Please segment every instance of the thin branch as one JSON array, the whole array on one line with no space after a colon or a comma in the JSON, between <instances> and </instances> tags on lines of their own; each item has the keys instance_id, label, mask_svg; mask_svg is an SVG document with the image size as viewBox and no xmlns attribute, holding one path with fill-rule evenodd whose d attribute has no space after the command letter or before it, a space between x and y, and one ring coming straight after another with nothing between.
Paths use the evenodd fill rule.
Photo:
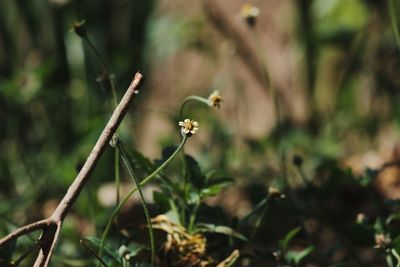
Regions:
<instances>
[{"instance_id":1,"label":"thin branch","mask_svg":"<svg viewBox=\"0 0 400 267\"><path fill-rule=\"evenodd\" d=\"M34 267L47 267L49 263L57 242L62 226L62 222L61 220L56 223L51 225L49 228L44 231L40 240L42 244L39 254L35 262Z\"/></svg>"},{"instance_id":2,"label":"thin branch","mask_svg":"<svg viewBox=\"0 0 400 267\"><path fill-rule=\"evenodd\" d=\"M139 93L139 88L143 81L143 77L138 71L125 94L116 108L87 159L84 165L77 176L68 189L65 195L53 213L49 218L26 225L16 230L0 240L0 247L6 243L18 238L19 237L37 230L44 230L39 241L40 251L35 263L34 267L47 267L49 263L57 242L62 226L63 221L69 212L72 206L77 199L84 186L88 180L98 161L108 145L109 142L116 131L127 111L131 102L135 95Z\"/></svg>"},{"instance_id":3,"label":"thin branch","mask_svg":"<svg viewBox=\"0 0 400 267\"><path fill-rule=\"evenodd\" d=\"M79 173L69 188L63 199L58 206L52 216L56 220L63 220L72 205L76 200L101 156L126 113L133 96L138 93L137 89L143 81L142 75L140 73L136 73L134 80L133 80L119 104L114 111L109 121L105 127L93 149Z\"/></svg>"},{"instance_id":4,"label":"thin branch","mask_svg":"<svg viewBox=\"0 0 400 267\"><path fill-rule=\"evenodd\" d=\"M21 236L24 235L34 232L38 230L43 230L51 224L50 220L48 219L43 219L45 220L38 221L24 226L17 229L0 240L0 247L4 245L4 244Z\"/></svg>"}]
</instances>

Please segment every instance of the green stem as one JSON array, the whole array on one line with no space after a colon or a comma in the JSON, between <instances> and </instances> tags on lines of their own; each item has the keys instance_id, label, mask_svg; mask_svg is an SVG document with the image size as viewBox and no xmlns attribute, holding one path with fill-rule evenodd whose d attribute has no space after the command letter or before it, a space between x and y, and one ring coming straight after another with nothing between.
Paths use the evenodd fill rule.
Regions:
<instances>
[{"instance_id":1,"label":"green stem","mask_svg":"<svg viewBox=\"0 0 400 267\"><path fill-rule=\"evenodd\" d=\"M263 76L264 84L266 92L270 91L271 96L273 100L275 112L276 112L277 121L278 129L281 125L281 114L279 104L279 100L275 91L275 89L271 80L266 63L266 61L264 58L261 45L261 41L258 32L255 30L257 29L253 29L251 30L254 41L255 42L258 55L261 61L262 74Z\"/></svg>"},{"instance_id":2,"label":"green stem","mask_svg":"<svg viewBox=\"0 0 400 267\"><path fill-rule=\"evenodd\" d=\"M107 79L109 80L111 86L111 90L113 101L113 103L115 107L118 105L118 101L116 91L112 72L106 61L101 55L91 40L88 36L86 36L82 39L84 39L95 54L100 61L103 66L104 70L105 70L107 75Z\"/></svg>"},{"instance_id":3,"label":"green stem","mask_svg":"<svg viewBox=\"0 0 400 267\"><path fill-rule=\"evenodd\" d=\"M154 236L150 215L146 202L138 180L135 174L128 158L127 154L119 142L116 144L117 150L120 154L131 177L133 182L137 189L139 193L143 208L149 229L150 246L151 250L151 266L154 266L155 256L155 245Z\"/></svg>"},{"instance_id":4,"label":"green stem","mask_svg":"<svg viewBox=\"0 0 400 267\"><path fill-rule=\"evenodd\" d=\"M193 101L197 101L202 103L206 103L204 104L209 105L208 99L199 96L195 96L193 95L184 99L184 100L181 105L179 115L179 119L183 119L183 112L184 108L188 102Z\"/></svg>"},{"instance_id":5,"label":"green stem","mask_svg":"<svg viewBox=\"0 0 400 267\"><path fill-rule=\"evenodd\" d=\"M387 255L386 253L386 261L388 265L388 267L395 267L392 256L388 253Z\"/></svg>"},{"instance_id":6,"label":"green stem","mask_svg":"<svg viewBox=\"0 0 400 267\"><path fill-rule=\"evenodd\" d=\"M120 161L119 154L118 150L116 148L115 152L114 161L115 180L116 188L116 205L118 205L120 201L120 178L119 161Z\"/></svg>"},{"instance_id":7,"label":"green stem","mask_svg":"<svg viewBox=\"0 0 400 267\"><path fill-rule=\"evenodd\" d=\"M179 113L179 119L181 120L185 119L183 117L183 112L186 105L191 101L195 101L203 103L207 105L209 105L209 100L203 97L193 95L185 98L181 105ZM184 183L183 187L185 198L187 198L187 189L188 185L187 172L187 168L186 163L185 154L183 151L183 168L184 172L183 175L184 179ZM185 220L183 217L183 222L185 222Z\"/></svg>"},{"instance_id":8,"label":"green stem","mask_svg":"<svg viewBox=\"0 0 400 267\"><path fill-rule=\"evenodd\" d=\"M397 263L396 267L400 267L400 256L398 252L397 253L396 249L392 248L394 249L391 249L391 253L393 254L397 261Z\"/></svg>"},{"instance_id":9,"label":"green stem","mask_svg":"<svg viewBox=\"0 0 400 267\"><path fill-rule=\"evenodd\" d=\"M196 203L196 204L192 212L191 211L189 226L188 228L191 233L193 232L193 228L196 220L198 210L200 206L200 203Z\"/></svg>"},{"instance_id":10,"label":"green stem","mask_svg":"<svg viewBox=\"0 0 400 267\"><path fill-rule=\"evenodd\" d=\"M388 6L390 18L392 28L395 38L396 44L399 50L400 50L400 36L399 29L397 23L396 17L395 4L393 0L389 0L388 2Z\"/></svg>"},{"instance_id":11,"label":"green stem","mask_svg":"<svg viewBox=\"0 0 400 267\"><path fill-rule=\"evenodd\" d=\"M93 51L100 61L103 66L109 75L111 73L110 69L108 65L104 59L101 55L100 53L92 42L90 38L87 36L83 37L83 38L87 43L89 46Z\"/></svg>"},{"instance_id":12,"label":"green stem","mask_svg":"<svg viewBox=\"0 0 400 267\"><path fill-rule=\"evenodd\" d=\"M255 42L258 55L261 61L262 74L264 79L265 85L265 89L267 92L270 88L272 92L272 83L269 74L268 69L266 65L266 61L262 52L262 50L261 41L258 33L255 28L251 30L253 36L254 42Z\"/></svg>"},{"instance_id":13,"label":"green stem","mask_svg":"<svg viewBox=\"0 0 400 267\"><path fill-rule=\"evenodd\" d=\"M122 200L114 210L108 222L104 231L101 239L99 251L99 255L101 256L103 251L104 245L105 240L110 230L113 221L115 217L116 217L120 210L130 197L137 191L137 187L136 187L130 191ZM184 135L181 142L178 147L172 155L162 164L152 173L144 179L139 183L139 187L144 185L150 181L160 172L173 160L183 147L187 140L187 136L185 135Z\"/></svg>"}]
</instances>

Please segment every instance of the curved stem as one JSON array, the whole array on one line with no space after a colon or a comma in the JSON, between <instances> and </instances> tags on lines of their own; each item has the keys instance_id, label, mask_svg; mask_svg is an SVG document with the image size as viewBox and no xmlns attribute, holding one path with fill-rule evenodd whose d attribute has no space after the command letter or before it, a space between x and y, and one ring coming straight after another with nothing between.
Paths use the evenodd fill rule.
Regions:
<instances>
[{"instance_id":1,"label":"curved stem","mask_svg":"<svg viewBox=\"0 0 400 267\"><path fill-rule=\"evenodd\" d=\"M83 39L87 42L89 46L95 54L100 61L107 75L107 79L108 79L110 83L112 96L114 106L115 108L118 104L118 100L115 87L113 76L111 69L104 58L102 57L100 53L97 49L96 47L88 36L85 36Z\"/></svg>"},{"instance_id":2,"label":"curved stem","mask_svg":"<svg viewBox=\"0 0 400 267\"><path fill-rule=\"evenodd\" d=\"M93 51L99 59L101 63L105 69L109 74L111 73L110 69L108 65L101 55L100 53L87 35L83 39L87 42L89 46Z\"/></svg>"},{"instance_id":3,"label":"curved stem","mask_svg":"<svg viewBox=\"0 0 400 267\"><path fill-rule=\"evenodd\" d=\"M130 191L122 200L114 210L109 220L103 233L100 244L99 255L101 257L103 250L105 240L110 230L113 221L115 217L116 217L120 210L130 197L137 191L137 187L136 187ZM178 147L171 156L152 173L144 179L139 183L139 186L143 186L147 183L153 178L162 170L173 160L183 147L187 140L187 135L183 136L182 140Z\"/></svg>"},{"instance_id":4,"label":"curved stem","mask_svg":"<svg viewBox=\"0 0 400 267\"><path fill-rule=\"evenodd\" d=\"M277 95L267 68L266 61L264 57L262 52L261 41L258 33L255 28L251 30L253 37L254 41L256 45L258 55L259 55L261 63L262 72L264 79L266 93L269 89L273 101L277 119L277 124L279 128L281 125L281 114L279 104L279 100Z\"/></svg>"},{"instance_id":5,"label":"curved stem","mask_svg":"<svg viewBox=\"0 0 400 267\"><path fill-rule=\"evenodd\" d=\"M151 266L154 266L155 256L155 246L154 235L151 220L149 211L140 185L136 175L135 174L132 167L127 154L119 142L118 141L116 146L117 150L120 154L131 177L133 182L137 189L139 193L142 205L145 215L148 227L149 227L149 234L151 253Z\"/></svg>"},{"instance_id":6,"label":"curved stem","mask_svg":"<svg viewBox=\"0 0 400 267\"><path fill-rule=\"evenodd\" d=\"M183 112L184 108L188 102L193 101L197 101L202 103L206 103L204 104L209 105L208 99L199 96L195 96L193 95L184 99L184 100L181 105L179 115L179 119L183 119Z\"/></svg>"}]
</instances>

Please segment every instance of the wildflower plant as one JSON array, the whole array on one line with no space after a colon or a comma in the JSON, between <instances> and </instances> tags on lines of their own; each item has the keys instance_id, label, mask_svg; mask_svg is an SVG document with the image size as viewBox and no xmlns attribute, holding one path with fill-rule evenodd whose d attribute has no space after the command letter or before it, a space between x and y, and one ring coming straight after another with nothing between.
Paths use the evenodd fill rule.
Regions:
<instances>
[{"instance_id":1,"label":"wildflower plant","mask_svg":"<svg viewBox=\"0 0 400 267\"><path fill-rule=\"evenodd\" d=\"M92 16L71 25L76 35L65 36L63 16L54 16L52 31L46 31L48 23L35 23L35 16L45 15L38 6L4 3L0 12L16 14L22 31L13 29L15 17L5 16L0 22L0 63L2 72L0 94L1 111L5 114L0 143L2 150L0 204L0 266L84 266L121 267L190 266L196 267L271 266L381 266L400 267L400 208L398 180L399 159L356 173L344 165L346 154L358 150L364 138L379 147L374 135L385 136L389 128L397 128L399 115L396 72L399 63L397 50L400 46L398 2L391 0L378 4L341 0L327 6L316 1L297 1L288 8L265 10L251 3L236 11L242 25L234 22L217 1L204 1L209 18L223 34L211 35L206 15L178 23L185 16L169 16L160 23L134 23L123 20L114 21L118 14L95 20ZM259 138L237 134L211 116L199 116L198 105L213 113L224 107L223 90L210 90L209 94L188 96L178 105L171 124L175 130L166 147L159 147L160 157L151 159L136 150L129 139L134 123L121 130L117 129L128 108L129 101L139 95L142 78L138 73L128 90L129 100L122 98L118 87L126 80L118 81L112 67L118 68L118 77L127 77L132 65L147 65L127 59L146 58L141 51L150 51L155 60L164 59L183 48L196 53L209 52L213 43L226 34L237 55L245 59L245 64L270 97L275 112L276 126L272 133ZM279 60L283 62L294 56L289 62L294 73L280 72L295 77L287 82L275 82L271 68L281 68L269 63L263 43L262 14L270 16L266 21L273 21L277 9L296 15L294 27L280 27L284 19L270 25L282 48L295 50ZM47 207L70 180L77 164L78 174L51 217L17 228L18 221L29 222L37 217L37 210L47 212ZM150 39L159 37L166 25L174 31L167 36L191 39L170 42L163 50L144 49ZM113 114L85 163L81 165L76 162L105 118L103 114ZM101 200L104 196L99 187L111 181L114 197L108 209L102 209L92 194L97 191ZM185 145L199 137L208 126L207 140L198 143L200 158L185 153ZM62 14L64 4L70 11L76 4L80 15L91 11L73 1L48 1L59 5L55 14ZM103 55L94 40L105 40L104 48L109 49L126 40L130 43L116 52L108 51ZM304 121L297 121L290 113L306 100ZM80 224L73 236L62 228L65 219L70 217L69 223ZM19 75L21 61L31 64L28 78ZM223 190L236 183L231 174L243 179L233 192ZM381 178L394 177L389 188L380 188ZM83 90L88 80L88 87L101 87L108 97L105 102L100 90ZM239 75L234 75L236 88L247 87ZM291 91L302 97L291 109ZM20 212L31 202L44 208ZM135 194L138 200L133 200L135 215L127 204ZM86 223L97 236L86 236ZM25 146L32 144L41 151L33 153ZM240 106L244 103L238 94L231 94ZM226 49L216 49L206 57L218 55ZM56 60L45 55L50 51L58 52ZM92 36L91 26L99 31L103 36ZM322 93L334 88L331 100ZM85 60L75 54L78 43ZM91 173L96 182L84 185ZM154 5L141 4L134 7L150 9ZM317 103L321 99L330 104L325 108ZM111 7L99 1L98 9ZM58 239L63 253L56 251ZM60 104L58 91L66 101ZM138 30L139 36L125 35ZM58 138L60 130L69 135ZM118 3L111 10L120 12ZM154 32L145 33L142 25ZM33 60L23 56L33 53ZM18 238L36 231L40 233ZM65 90L46 90L53 87ZM148 190L153 190L149 201ZM76 201L77 209L70 207ZM201 64L215 61L202 60ZM105 150L104 159L98 160ZM41 27L38 36L35 29Z\"/></svg>"}]
</instances>

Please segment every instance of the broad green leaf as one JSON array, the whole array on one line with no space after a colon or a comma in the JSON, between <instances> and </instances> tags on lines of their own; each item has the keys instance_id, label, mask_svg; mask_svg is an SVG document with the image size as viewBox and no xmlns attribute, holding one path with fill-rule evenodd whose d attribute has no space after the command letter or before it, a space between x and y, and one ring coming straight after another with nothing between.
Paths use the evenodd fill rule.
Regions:
<instances>
[{"instance_id":1,"label":"broad green leaf","mask_svg":"<svg viewBox=\"0 0 400 267\"><path fill-rule=\"evenodd\" d=\"M162 192L154 191L153 194L153 198L154 202L158 205L163 212L166 212L171 209L170 208L169 198Z\"/></svg>"},{"instance_id":2,"label":"broad green leaf","mask_svg":"<svg viewBox=\"0 0 400 267\"><path fill-rule=\"evenodd\" d=\"M217 233L222 234L240 239L244 241L247 241L247 238L238 232L227 226L223 226L211 224L207 224L199 223L198 225L197 223L196 229L199 233L200 232Z\"/></svg>"},{"instance_id":3,"label":"broad green leaf","mask_svg":"<svg viewBox=\"0 0 400 267\"><path fill-rule=\"evenodd\" d=\"M162 150L162 158L160 159L156 159L154 162L155 165L158 166L162 164L165 161L176 151L177 147L175 144L174 146L170 146L166 147Z\"/></svg>"},{"instance_id":4,"label":"broad green leaf","mask_svg":"<svg viewBox=\"0 0 400 267\"><path fill-rule=\"evenodd\" d=\"M232 178L215 178L217 179L213 179L207 182L207 184L203 190L201 192L203 197L209 196L213 196L217 194L223 189L235 183L235 180Z\"/></svg>"},{"instance_id":5,"label":"broad green leaf","mask_svg":"<svg viewBox=\"0 0 400 267\"><path fill-rule=\"evenodd\" d=\"M123 148L127 155L130 164L132 169L138 176L139 177L144 177L151 173L154 169L154 166L150 160L139 152L135 150L130 149L126 146L124 144Z\"/></svg>"},{"instance_id":6,"label":"broad green leaf","mask_svg":"<svg viewBox=\"0 0 400 267\"><path fill-rule=\"evenodd\" d=\"M201 190L205 185L206 178L203 174L198 163L197 162L194 158L188 155L185 155L185 159L187 171L187 173L189 180L193 187L197 189L197 190Z\"/></svg>"}]
</instances>

